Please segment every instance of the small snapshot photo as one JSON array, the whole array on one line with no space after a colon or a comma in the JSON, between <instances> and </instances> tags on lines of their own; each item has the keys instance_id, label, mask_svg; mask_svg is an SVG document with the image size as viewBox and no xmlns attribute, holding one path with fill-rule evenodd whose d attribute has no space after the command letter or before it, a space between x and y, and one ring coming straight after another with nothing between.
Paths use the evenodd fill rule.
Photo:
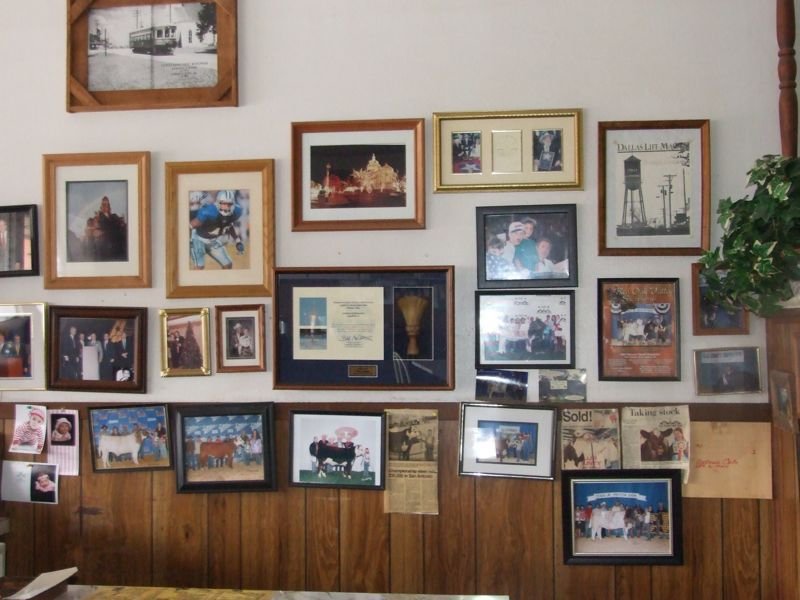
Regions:
<instances>
[{"instance_id":1,"label":"small snapshot photo","mask_svg":"<svg viewBox=\"0 0 800 600\"><path fill-rule=\"evenodd\" d=\"M249 269L251 264L250 221L250 191L246 189L213 189L189 191L189 221L191 229L189 270L210 270Z\"/></svg>"},{"instance_id":2,"label":"small snapshot photo","mask_svg":"<svg viewBox=\"0 0 800 600\"><path fill-rule=\"evenodd\" d=\"M387 460L426 462L434 462L438 460L438 416L435 411L394 409L387 411L388 442L387 455Z\"/></svg>"},{"instance_id":3,"label":"small snapshot photo","mask_svg":"<svg viewBox=\"0 0 800 600\"><path fill-rule=\"evenodd\" d=\"M172 464L168 416L165 405L137 405L131 406L98 407L88 409L92 449L92 465L95 472L127 470L140 470L169 469Z\"/></svg>"},{"instance_id":4,"label":"small snapshot photo","mask_svg":"<svg viewBox=\"0 0 800 600\"><path fill-rule=\"evenodd\" d=\"M5 460L3 464L2 473L2 483L0 495L3 501L11 501L35 503L58 504L58 464L34 463L18 461L11 461Z\"/></svg>"},{"instance_id":5,"label":"small snapshot photo","mask_svg":"<svg viewBox=\"0 0 800 600\"><path fill-rule=\"evenodd\" d=\"M493 369L478 369L476 377L476 386L475 399L482 402L513 403L524 403L528 401L528 385L529 373L525 371L520 371Z\"/></svg>"},{"instance_id":6,"label":"small snapshot photo","mask_svg":"<svg viewBox=\"0 0 800 600\"><path fill-rule=\"evenodd\" d=\"M780 427L788 431L797 432L797 415L793 382L794 377L792 373L774 370L770 370L769 375L770 396L773 412L773 421Z\"/></svg>"},{"instance_id":7,"label":"small snapshot photo","mask_svg":"<svg viewBox=\"0 0 800 600\"><path fill-rule=\"evenodd\" d=\"M419 361L431 361L434 357L434 288L429 286L421 287L412 287L398 286L393 288L394 308L393 349L394 355L403 359Z\"/></svg>"},{"instance_id":8,"label":"small snapshot photo","mask_svg":"<svg viewBox=\"0 0 800 600\"><path fill-rule=\"evenodd\" d=\"M700 395L732 394L743 393L756 393L762 390L760 371L760 353L758 347L730 347L698 350L694 351L694 358L696 393Z\"/></svg>"},{"instance_id":9,"label":"small snapshot photo","mask_svg":"<svg viewBox=\"0 0 800 600\"><path fill-rule=\"evenodd\" d=\"M587 401L587 376L586 369L539 369L538 374L538 396L540 402L559 402L568 403L573 402L578 403Z\"/></svg>"},{"instance_id":10,"label":"small snapshot photo","mask_svg":"<svg viewBox=\"0 0 800 600\"><path fill-rule=\"evenodd\" d=\"M38 275L38 238L37 209L36 205L0 206L0 277Z\"/></svg>"},{"instance_id":11,"label":"small snapshot photo","mask_svg":"<svg viewBox=\"0 0 800 600\"><path fill-rule=\"evenodd\" d=\"M14 431L9 451L15 453L38 454L42 452L47 434L46 413L46 407L42 405L16 405Z\"/></svg>"},{"instance_id":12,"label":"small snapshot photo","mask_svg":"<svg viewBox=\"0 0 800 600\"><path fill-rule=\"evenodd\" d=\"M452 156L452 167L451 172L455 174L472 173L482 173L481 148L481 131L469 131L467 132L451 132Z\"/></svg>"},{"instance_id":13,"label":"small snapshot photo","mask_svg":"<svg viewBox=\"0 0 800 600\"><path fill-rule=\"evenodd\" d=\"M561 171L563 168L562 155L562 142L563 130L559 129L545 129L543 130L533 130L532 140L533 144L533 171Z\"/></svg>"},{"instance_id":14,"label":"small snapshot photo","mask_svg":"<svg viewBox=\"0 0 800 600\"><path fill-rule=\"evenodd\" d=\"M125 262L129 260L128 230L129 210L129 180L98 180L96 181L66 181L66 258L68 263Z\"/></svg>"},{"instance_id":15,"label":"small snapshot photo","mask_svg":"<svg viewBox=\"0 0 800 600\"><path fill-rule=\"evenodd\" d=\"M70 412L48 412L49 421L48 432L50 446L75 446L77 434L76 423L76 415Z\"/></svg>"},{"instance_id":16,"label":"small snapshot photo","mask_svg":"<svg viewBox=\"0 0 800 600\"><path fill-rule=\"evenodd\" d=\"M199 309L160 309L161 331L162 362L161 377L210 375L209 320L209 308Z\"/></svg>"}]
</instances>

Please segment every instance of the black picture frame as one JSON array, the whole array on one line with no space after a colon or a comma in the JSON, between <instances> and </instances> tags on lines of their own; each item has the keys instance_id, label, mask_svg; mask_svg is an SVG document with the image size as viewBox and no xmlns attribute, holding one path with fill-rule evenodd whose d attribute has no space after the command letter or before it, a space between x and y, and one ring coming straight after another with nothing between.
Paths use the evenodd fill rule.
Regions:
<instances>
[{"instance_id":1,"label":"black picture frame","mask_svg":"<svg viewBox=\"0 0 800 600\"><path fill-rule=\"evenodd\" d=\"M39 272L38 214L36 205L14 205L0 207L0 277L38 276ZM5 243L2 237L7 237Z\"/></svg>"},{"instance_id":2,"label":"black picture frame","mask_svg":"<svg viewBox=\"0 0 800 600\"><path fill-rule=\"evenodd\" d=\"M92 467L94 472L108 472L170 469L172 465L172 438L167 407L163 404L119 405L88 408L89 434L92 451Z\"/></svg>"}]
</instances>

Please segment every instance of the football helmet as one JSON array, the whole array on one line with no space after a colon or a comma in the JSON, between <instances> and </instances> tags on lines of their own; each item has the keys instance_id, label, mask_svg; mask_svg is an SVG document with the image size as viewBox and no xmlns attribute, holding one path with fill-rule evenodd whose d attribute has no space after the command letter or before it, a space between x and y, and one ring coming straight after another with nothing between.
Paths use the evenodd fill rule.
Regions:
<instances>
[{"instance_id":1,"label":"football helmet","mask_svg":"<svg viewBox=\"0 0 800 600\"><path fill-rule=\"evenodd\" d=\"M217 193L216 200L216 206L221 216L230 216L233 212L236 194L235 190L221 190Z\"/></svg>"}]
</instances>

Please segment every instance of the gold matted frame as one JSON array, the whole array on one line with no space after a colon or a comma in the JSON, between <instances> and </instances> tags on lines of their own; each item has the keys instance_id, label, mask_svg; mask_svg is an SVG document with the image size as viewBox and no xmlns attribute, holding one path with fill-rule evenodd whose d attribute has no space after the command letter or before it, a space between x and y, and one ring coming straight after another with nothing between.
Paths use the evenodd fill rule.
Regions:
<instances>
[{"instance_id":1,"label":"gold matted frame","mask_svg":"<svg viewBox=\"0 0 800 600\"><path fill-rule=\"evenodd\" d=\"M208 308L159 309L161 360L161 377L200 376L211 375L209 334L210 320Z\"/></svg>"},{"instance_id":2,"label":"gold matted frame","mask_svg":"<svg viewBox=\"0 0 800 600\"><path fill-rule=\"evenodd\" d=\"M216 348L216 356L217 372L254 372L266 370L265 351L265 307L262 303L251 305L233 305L215 306Z\"/></svg>"},{"instance_id":3,"label":"gold matted frame","mask_svg":"<svg viewBox=\"0 0 800 600\"><path fill-rule=\"evenodd\" d=\"M166 238L166 285L168 298L270 296L274 267L275 229L274 212L274 162L271 158L245 160L192 162L168 162L165 166L166 192L166 231L171 233ZM217 207L224 197L230 205L231 215L223 216Z\"/></svg>"},{"instance_id":4,"label":"gold matted frame","mask_svg":"<svg viewBox=\"0 0 800 600\"><path fill-rule=\"evenodd\" d=\"M43 156L44 225L44 288L51 289L144 288L151 286L150 228L150 152L133 152L51 154Z\"/></svg>"},{"instance_id":5,"label":"gold matted frame","mask_svg":"<svg viewBox=\"0 0 800 600\"><path fill-rule=\"evenodd\" d=\"M170 108L238 106L237 0L201 0L183 4L170 0L67 0L67 111L73 112ZM138 54L150 54L150 67L139 76L137 67L143 64L144 58ZM162 19L157 19L158 11L168 11L168 30L165 35ZM214 29L198 35L198 23L203 23L205 29L213 20ZM144 10L152 8L149 19ZM210 11L214 16L205 16Z\"/></svg>"},{"instance_id":6,"label":"gold matted frame","mask_svg":"<svg viewBox=\"0 0 800 600\"><path fill-rule=\"evenodd\" d=\"M550 109L484 112L442 112L433 114L434 140L434 192L490 191L540 189L582 189L581 134L582 109Z\"/></svg>"}]
</instances>

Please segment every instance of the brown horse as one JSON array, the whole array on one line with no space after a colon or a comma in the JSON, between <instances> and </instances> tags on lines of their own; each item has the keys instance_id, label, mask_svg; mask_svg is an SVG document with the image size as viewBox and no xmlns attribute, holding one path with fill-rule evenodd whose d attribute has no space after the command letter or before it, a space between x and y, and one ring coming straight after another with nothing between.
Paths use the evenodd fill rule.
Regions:
<instances>
[{"instance_id":1,"label":"brown horse","mask_svg":"<svg viewBox=\"0 0 800 600\"><path fill-rule=\"evenodd\" d=\"M199 468L208 467L208 459L213 458L217 461L221 459L223 467L226 464L233 469L233 458L236 447L235 441L210 441L200 443Z\"/></svg>"}]
</instances>

